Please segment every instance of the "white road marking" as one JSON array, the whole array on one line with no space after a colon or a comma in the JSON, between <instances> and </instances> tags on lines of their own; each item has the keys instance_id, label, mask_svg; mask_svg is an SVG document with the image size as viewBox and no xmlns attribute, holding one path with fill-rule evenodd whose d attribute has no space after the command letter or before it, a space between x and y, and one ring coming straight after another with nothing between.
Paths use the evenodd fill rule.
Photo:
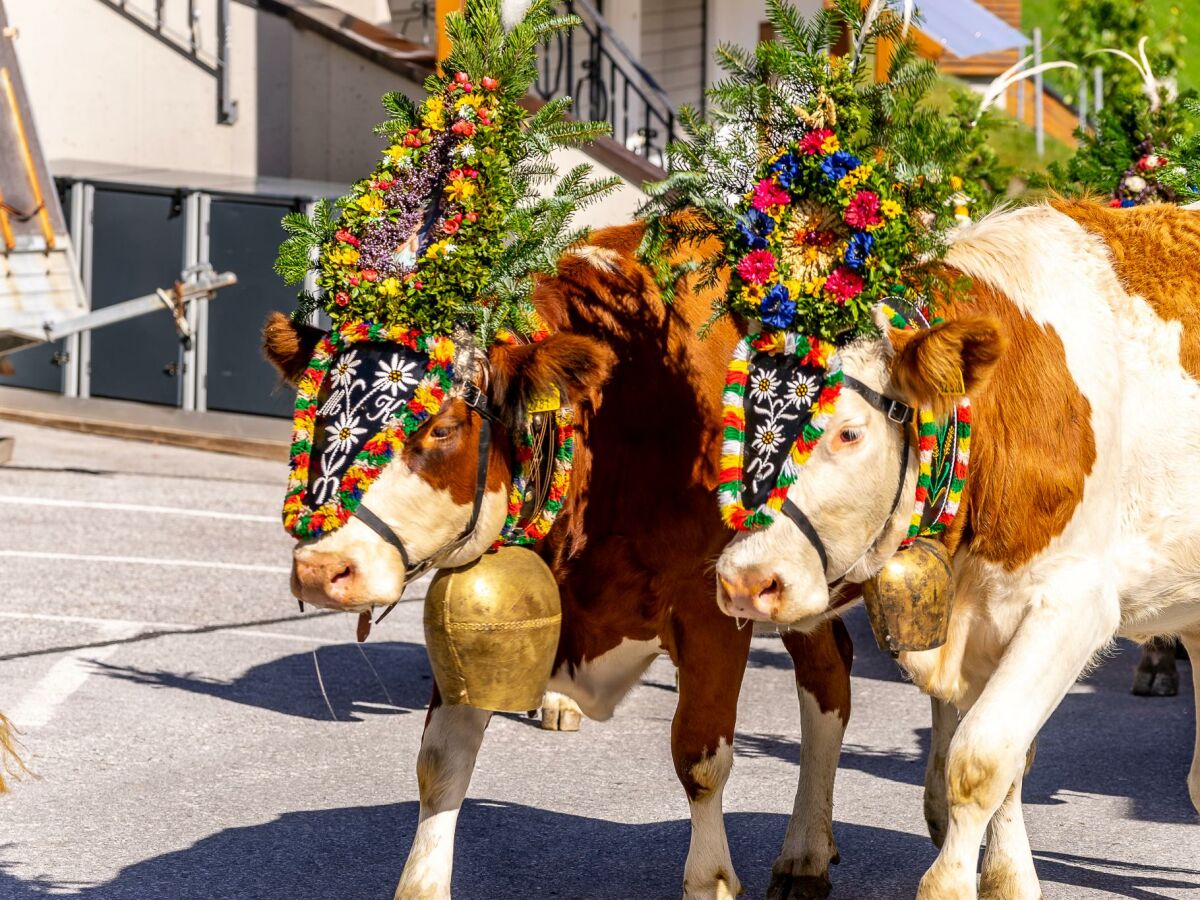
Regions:
<instances>
[{"instance_id":1,"label":"white road marking","mask_svg":"<svg viewBox=\"0 0 1200 900\"><path fill-rule=\"evenodd\" d=\"M35 551L0 550L0 557L51 560L58 560L174 567L189 567L250 572L287 574L291 570L285 567L200 560L78 554Z\"/></svg>"},{"instance_id":2,"label":"white road marking","mask_svg":"<svg viewBox=\"0 0 1200 900\"><path fill-rule=\"evenodd\" d=\"M120 645L115 644L106 646L83 648L68 653L56 662L33 688L21 698L10 717L19 729L25 731L42 727L49 723L59 707L86 682L87 678L94 672L94 664L110 656ZM141 629L129 623L109 623L102 628L105 637L117 640L135 636Z\"/></svg>"},{"instance_id":3,"label":"white road marking","mask_svg":"<svg viewBox=\"0 0 1200 900\"><path fill-rule=\"evenodd\" d=\"M97 501L82 501L10 495L0 495L0 504L114 511L126 512L171 515L237 521L258 522L277 524L281 522L280 515L260 515L160 506Z\"/></svg>"}]
</instances>

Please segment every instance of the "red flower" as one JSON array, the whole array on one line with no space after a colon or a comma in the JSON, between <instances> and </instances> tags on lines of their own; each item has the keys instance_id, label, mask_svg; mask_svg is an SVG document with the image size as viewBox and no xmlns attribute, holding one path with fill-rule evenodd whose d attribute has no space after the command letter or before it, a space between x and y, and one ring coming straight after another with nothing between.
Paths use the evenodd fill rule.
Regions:
<instances>
[{"instance_id":1,"label":"red flower","mask_svg":"<svg viewBox=\"0 0 1200 900\"><path fill-rule=\"evenodd\" d=\"M776 257L769 250L752 250L737 264L737 271L740 277L747 282L755 284L763 284L770 275L774 272L776 264Z\"/></svg>"},{"instance_id":2,"label":"red flower","mask_svg":"<svg viewBox=\"0 0 1200 900\"><path fill-rule=\"evenodd\" d=\"M473 124L465 120L459 120L452 126L451 131L464 137L469 138L473 136L475 128Z\"/></svg>"},{"instance_id":3,"label":"red flower","mask_svg":"<svg viewBox=\"0 0 1200 900\"><path fill-rule=\"evenodd\" d=\"M1118 198L1114 198L1109 201L1108 207L1112 208L1121 208L1123 202Z\"/></svg>"},{"instance_id":4,"label":"red flower","mask_svg":"<svg viewBox=\"0 0 1200 900\"><path fill-rule=\"evenodd\" d=\"M881 223L882 219L880 212L880 198L875 192L863 190L857 193L850 203L843 217L847 224L854 228L865 229Z\"/></svg>"},{"instance_id":5,"label":"red flower","mask_svg":"<svg viewBox=\"0 0 1200 900\"><path fill-rule=\"evenodd\" d=\"M467 73L461 71L454 74L454 81L460 84L465 84L469 82L469 77Z\"/></svg>"},{"instance_id":6,"label":"red flower","mask_svg":"<svg viewBox=\"0 0 1200 900\"><path fill-rule=\"evenodd\" d=\"M755 188L752 203L754 208L764 212L772 206L786 206L790 201L790 195L775 183L773 179L762 179Z\"/></svg>"},{"instance_id":7,"label":"red flower","mask_svg":"<svg viewBox=\"0 0 1200 900\"><path fill-rule=\"evenodd\" d=\"M370 182L373 189L384 191L389 189L396 184L394 179L380 179Z\"/></svg>"},{"instance_id":8,"label":"red flower","mask_svg":"<svg viewBox=\"0 0 1200 900\"><path fill-rule=\"evenodd\" d=\"M496 90L499 86L499 82L495 79L485 75L481 80L481 83L484 89L491 91Z\"/></svg>"},{"instance_id":9,"label":"red flower","mask_svg":"<svg viewBox=\"0 0 1200 900\"><path fill-rule=\"evenodd\" d=\"M830 129L821 129L810 132L803 137L799 143L799 147L804 154L811 156L821 154L824 143L827 139L835 135Z\"/></svg>"},{"instance_id":10,"label":"red flower","mask_svg":"<svg viewBox=\"0 0 1200 900\"><path fill-rule=\"evenodd\" d=\"M372 283L376 281L378 277L378 273L375 269L363 269L361 273L363 279Z\"/></svg>"},{"instance_id":11,"label":"red flower","mask_svg":"<svg viewBox=\"0 0 1200 900\"><path fill-rule=\"evenodd\" d=\"M416 290L421 290L423 287L423 281L417 280L412 284Z\"/></svg>"},{"instance_id":12,"label":"red flower","mask_svg":"<svg viewBox=\"0 0 1200 900\"><path fill-rule=\"evenodd\" d=\"M448 234L452 235L456 233L462 225L463 215L458 213L443 222L443 230Z\"/></svg>"},{"instance_id":13,"label":"red flower","mask_svg":"<svg viewBox=\"0 0 1200 900\"><path fill-rule=\"evenodd\" d=\"M825 284L825 290L838 305L842 305L862 293L864 285L862 278L847 268L841 266L829 276Z\"/></svg>"},{"instance_id":14,"label":"red flower","mask_svg":"<svg viewBox=\"0 0 1200 900\"><path fill-rule=\"evenodd\" d=\"M478 218L478 212L472 211L467 213L465 217L467 222L472 223L476 222Z\"/></svg>"},{"instance_id":15,"label":"red flower","mask_svg":"<svg viewBox=\"0 0 1200 900\"><path fill-rule=\"evenodd\" d=\"M361 282L361 276L357 274L353 274L347 277L349 282L352 286L358 286Z\"/></svg>"},{"instance_id":16,"label":"red flower","mask_svg":"<svg viewBox=\"0 0 1200 900\"><path fill-rule=\"evenodd\" d=\"M407 147L412 148L418 148L422 146L422 142L418 134L410 133L404 138L403 144Z\"/></svg>"},{"instance_id":17,"label":"red flower","mask_svg":"<svg viewBox=\"0 0 1200 900\"><path fill-rule=\"evenodd\" d=\"M359 247L361 242L353 235L345 229L339 229L335 234L336 239L341 242L350 244L355 247Z\"/></svg>"},{"instance_id":18,"label":"red flower","mask_svg":"<svg viewBox=\"0 0 1200 900\"><path fill-rule=\"evenodd\" d=\"M350 300L349 296L345 291L339 292L335 295L335 301L339 307L343 307L347 306Z\"/></svg>"}]
</instances>

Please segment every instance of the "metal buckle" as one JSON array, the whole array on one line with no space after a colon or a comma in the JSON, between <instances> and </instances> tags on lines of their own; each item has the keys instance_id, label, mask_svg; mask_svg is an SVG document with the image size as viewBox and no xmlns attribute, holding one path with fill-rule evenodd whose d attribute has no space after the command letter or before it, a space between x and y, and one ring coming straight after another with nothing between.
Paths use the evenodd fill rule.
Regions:
<instances>
[{"instance_id":1,"label":"metal buckle","mask_svg":"<svg viewBox=\"0 0 1200 900\"><path fill-rule=\"evenodd\" d=\"M489 419L495 421L496 417L490 407L490 402L478 384L472 381L464 384L462 392L462 399L467 405Z\"/></svg>"},{"instance_id":2,"label":"metal buckle","mask_svg":"<svg viewBox=\"0 0 1200 900\"><path fill-rule=\"evenodd\" d=\"M886 415L889 421L902 426L908 424L912 415L912 408L898 400L893 399L889 401Z\"/></svg>"}]
</instances>

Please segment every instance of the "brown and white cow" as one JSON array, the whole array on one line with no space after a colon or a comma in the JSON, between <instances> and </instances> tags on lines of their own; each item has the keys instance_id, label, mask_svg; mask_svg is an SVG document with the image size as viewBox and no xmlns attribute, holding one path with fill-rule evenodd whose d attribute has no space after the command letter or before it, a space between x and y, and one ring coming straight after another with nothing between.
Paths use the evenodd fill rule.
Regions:
<instances>
[{"instance_id":1,"label":"brown and white cow","mask_svg":"<svg viewBox=\"0 0 1200 900\"><path fill-rule=\"evenodd\" d=\"M938 650L901 654L900 662L924 691L957 707L963 716L943 753L948 822L940 854L920 884L918 897L933 900L988 896L1031 898L1041 896L1021 812L1021 780L1035 736L1075 680L1119 634L1143 641L1155 635L1179 635L1195 660L1200 657L1200 247L1200 214L1162 206L1115 212L1093 204L1061 201L992 215L955 241L947 265L973 280L970 292L943 310L946 322L926 331L862 340L843 350L844 370L872 388L912 404L945 405L947 385L964 384L972 402L971 469L962 513L945 539L954 558L955 599L948 642ZM828 433L788 496L811 518L829 556L825 572L812 544L788 519L730 542L717 566L721 607L731 614L802 626L828 615L830 581L868 579L896 551L912 510L891 511L898 461L913 441L860 396L846 391ZM1200 736L1188 783L1193 801L1200 809ZM913 497L917 459L910 454L904 490ZM977 887L977 857L986 831L987 846Z\"/></svg>"},{"instance_id":2,"label":"brown and white cow","mask_svg":"<svg viewBox=\"0 0 1200 900\"><path fill-rule=\"evenodd\" d=\"M589 244L561 259L556 277L544 280L536 290L535 304L556 334L539 344L491 348L485 361L491 400L504 417L550 385L564 384L577 415L575 467L565 508L540 550L560 582L564 619L551 689L572 697L589 717L605 721L656 656L668 653L678 667L679 699L671 733L674 765L690 801L692 835L684 872L684 895L689 898L733 897L739 891L722 818L722 793L732 765L736 706L753 631L720 614L710 569L729 537L713 499L719 460L720 393L727 361L738 335L729 323L718 325L706 341L697 337L698 327L710 316L712 298L685 291L668 307L663 304L649 272L635 260L640 226L598 231ZM833 620L806 634L790 630L782 638L795 663L804 736L796 804L772 879L772 898L823 896L829 891L828 865L838 859L831 826L833 780L849 711L850 639L842 623ZM399 534L414 560L436 552L466 526L472 506L479 416L457 399L422 427L368 493L372 510ZM442 705L435 691L418 760L420 822L396 897L449 897L455 825L490 714L470 707ZM394 601L404 585L400 554L354 518L320 541L297 544L293 558L294 590L307 604L357 612ZM483 554L501 529L511 472L507 438L499 433L493 443L487 492L474 536L460 551L437 560L439 566L461 565ZM267 353L286 376L296 377L319 334L277 317L265 334Z\"/></svg>"}]
</instances>

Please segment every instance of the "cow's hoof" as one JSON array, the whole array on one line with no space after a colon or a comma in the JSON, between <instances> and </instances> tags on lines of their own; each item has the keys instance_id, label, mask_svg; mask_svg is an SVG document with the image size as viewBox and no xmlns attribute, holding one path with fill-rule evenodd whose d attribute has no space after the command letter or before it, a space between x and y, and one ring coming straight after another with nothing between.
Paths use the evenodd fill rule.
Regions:
<instances>
[{"instance_id":1,"label":"cow's hoof","mask_svg":"<svg viewBox=\"0 0 1200 900\"><path fill-rule=\"evenodd\" d=\"M581 710L575 702L564 695L548 692L544 698L541 710L541 726L543 730L567 732L579 732L582 715Z\"/></svg>"},{"instance_id":2,"label":"cow's hoof","mask_svg":"<svg viewBox=\"0 0 1200 900\"><path fill-rule=\"evenodd\" d=\"M1132 693L1139 696L1170 697L1178 695L1180 682L1177 670L1172 666L1170 670L1150 668L1139 668L1135 673L1132 689Z\"/></svg>"},{"instance_id":3,"label":"cow's hoof","mask_svg":"<svg viewBox=\"0 0 1200 900\"><path fill-rule=\"evenodd\" d=\"M820 875L794 875L775 872L772 876L767 892L767 900L823 900L830 895L832 886L828 873Z\"/></svg>"}]
</instances>

